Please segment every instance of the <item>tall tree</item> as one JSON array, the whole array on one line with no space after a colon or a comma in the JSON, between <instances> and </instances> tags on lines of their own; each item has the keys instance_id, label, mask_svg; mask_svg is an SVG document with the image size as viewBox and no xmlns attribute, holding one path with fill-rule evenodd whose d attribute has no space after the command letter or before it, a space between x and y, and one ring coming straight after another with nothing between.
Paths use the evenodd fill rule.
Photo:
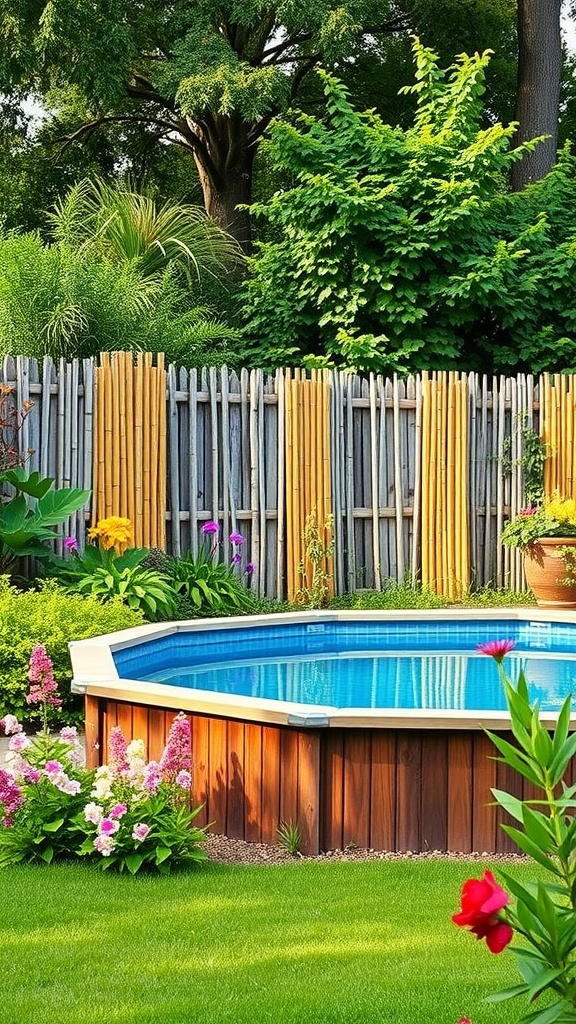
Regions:
<instances>
[{"instance_id":1,"label":"tall tree","mask_svg":"<svg viewBox=\"0 0 576 1024\"><path fill-rule=\"evenodd\" d=\"M517 0L518 52L518 74L516 118L519 124L517 139L519 143L545 134L549 137L521 161L514 165L512 175L513 189L519 190L528 184L542 179L555 164L557 150L559 110L562 72L562 48L560 20L562 0Z\"/></svg>"},{"instance_id":2,"label":"tall tree","mask_svg":"<svg viewBox=\"0 0 576 1024\"><path fill-rule=\"evenodd\" d=\"M56 82L74 84L86 97L95 115L68 136L70 140L89 138L100 125L122 122L143 125L157 133L158 138L182 147L193 157L201 182L206 210L244 245L249 244L249 214L238 206L250 202L254 155L268 123L292 101L308 72L320 61L330 66L352 57L365 41L405 27L407 21L392 0L275 0L267 5L258 0L181 0L177 3L145 0L133 6L122 0L100 0L95 5L76 0L7 0L0 15L0 79L25 89L43 92Z\"/></svg>"}]
</instances>

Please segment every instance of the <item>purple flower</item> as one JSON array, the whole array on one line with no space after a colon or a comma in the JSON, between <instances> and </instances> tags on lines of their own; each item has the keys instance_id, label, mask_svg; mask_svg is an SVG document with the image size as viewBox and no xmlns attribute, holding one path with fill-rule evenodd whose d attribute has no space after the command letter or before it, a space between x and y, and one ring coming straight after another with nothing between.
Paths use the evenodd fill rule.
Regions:
<instances>
[{"instance_id":1,"label":"purple flower","mask_svg":"<svg viewBox=\"0 0 576 1024\"><path fill-rule=\"evenodd\" d=\"M110 809L109 813L109 817L113 819L119 819L123 817L126 813L128 809L126 803L117 803Z\"/></svg>"},{"instance_id":2,"label":"purple flower","mask_svg":"<svg viewBox=\"0 0 576 1024\"><path fill-rule=\"evenodd\" d=\"M76 538L72 536L68 536L64 538L63 547L66 552L78 552L78 542Z\"/></svg>"},{"instance_id":3,"label":"purple flower","mask_svg":"<svg viewBox=\"0 0 576 1024\"><path fill-rule=\"evenodd\" d=\"M240 564L241 560L241 556L239 553L235 553L232 558L232 565L236 565Z\"/></svg>"},{"instance_id":4,"label":"purple flower","mask_svg":"<svg viewBox=\"0 0 576 1024\"><path fill-rule=\"evenodd\" d=\"M215 534L219 532L219 524L212 520L210 520L201 526L201 532L204 534Z\"/></svg>"},{"instance_id":5,"label":"purple flower","mask_svg":"<svg viewBox=\"0 0 576 1024\"><path fill-rule=\"evenodd\" d=\"M63 765L57 760L48 760L45 765L45 770L46 774L50 775L54 774L58 774L63 771Z\"/></svg>"},{"instance_id":6,"label":"purple flower","mask_svg":"<svg viewBox=\"0 0 576 1024\"><path fill-rule=\"evenodd\" d=\"M145 823L137 823L134 827L132 834L132 837L135 841L140 842L144 841L147 837L151 830L149 826Z\"/></svg>"},{"instance_id":7,"label":"purple flower","mask_svg":"<svg viewBox=\"0 0 576 1024\"><path fill-rule=\"evenodd\" d=\"M245 574L247 575L251 575L253 574L255 570L255 566L252 562L247 563L247 564L245 568Z\"/></svg>"},{"instance_id":8,"label":"purple flower","mask_svg":"<svg viewBox=\"0 0 576 1024\"><path fill-rule=\"evenodd\" d=\"M146 767L143 782L143 787L152 795L156 794L162 780L162 773L158 762L150 761Z\"/></svg>"},{"instance_id":9,"label":"purple flower","mask_svg":"<svg viewBox=\"0 0 576 1024\"><path fill-rule=\"evenodd\" d=\"M182 770L177 773L175 780L176 785L184 789L190 789L192 778L191 773L186 770Z\"/></svg>"},{"instance_id":10,"label":"purple flower","mask_svg":"<svg viewBox=\"0 0 576 1024\"><path fill-rule=\"evenodd\" d=\"M10 827L13 822L13 816L15 813L24 802L24 796L11 774L7 771L0 768L0 816L3 812L2 824L6 827Z\"/></svg>"},{"instance_id":11,"label":"purple flower","mask_svg":"<svg viewBox=\"0 0 576 1024\"><path fill-rule=\"evenodd\" d=\"M26 782L31 784L35 784L39 781L42 776L42 772L36 768L31 767L26 769L24 773L24 777Z\"/></svg>"},{"instance_id":12,"label":"purple flower","mask_svg":"<svg viewBox=\"0 0 576 1024\"><path fill-rule=\"evenodd\" d=\"M242 545L245 541L245 537L238 533L234 532L229 535L229 542L234 545Z\"/></svg>"}]
</instances>

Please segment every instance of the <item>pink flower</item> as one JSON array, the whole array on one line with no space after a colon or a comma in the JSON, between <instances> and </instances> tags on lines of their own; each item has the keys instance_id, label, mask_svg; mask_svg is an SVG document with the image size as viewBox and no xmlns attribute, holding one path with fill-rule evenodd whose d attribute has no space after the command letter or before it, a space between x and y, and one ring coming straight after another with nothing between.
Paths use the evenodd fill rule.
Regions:
<instances>
[{"instance_id":1,"label":"pink flower","mask_svg":"<svg viewBox=\"0 0 576 1024\"><path fill-rule=\"evenodd\" d=\"M99 823L99 831L100 835L109 836L114 835L119 830L120 826L118 821L116 821L109 817L103 817Z\"/></svg>"},{"instance_id":2,"label":"pink flower","mask_svg":"<svg viewBox=\"0 0 576 1024\"><path fill-rule=\"evenodd\" d=\"M31 741L23 732L18 732L12 736L8 744L9 750L19 753L31 746Z\"/></svg>"},{"instance_id":3,"label":"pink flower","mask_svg":"<svg viewBox=\"0 0 576 1024\"><path fill-rule=\"evenodd\" d=\"M530 507L519 510L518 515L521 516L531 516L536 514L538 510L537 507Z\"/></svg>"},{"instance_id":4,"label":"pink flower","mask_svg":"<svg viewBox=\"0 0 576 1024\"><path fill-rule=\"evenodd\" d=\"M132 838L137 842L141 842L145 840L151 831L150 826L144 823L137 823L134 827L132 834Z\"/></svg>"},{"instance_id":5,"label":"pink flower","mask_svg":"<svg viewBox=\"0 0 576 1024\"><path fill-rule=\"evenodd\" d=\"M117 803L110 809L109 813L109 817L113 819L120 819L126 814L127 810L127 805L124 803Z\"/></svg>"},{"instance_id":6,"label":"pink flower","mask_svg":"<svg viewBox=\"0 0 576 1024\"><path fill-rule=\"evenodd\" d=\"M467 1017L462 1017L458 1019L457 1024L472 1024L471 1018Z\"/></svg>"},{"instance_id":7,"label":"pink flower","mask_svg":"<svg viewBox=\"0 0 576 1024\"><path fill-rule=\"evenodd\" d=\"M152 795L156 794L162 780L162 774L159 763L151 760L146 767L143 782L143 787Z\"/></svg>"},{"instance_id":8,"label":"pink flower","mask_svg":"<svg viewBox=\"0 0 576 1024\"><path fill-rule=\"evenodd\" d=\"M60 730L59 735L62 741L66 743L73 744L76 742L78 735L76 727L72 726L65 726Z\"/></svg>"},{"instance_id":9,"label":"pink flower","mask_svg":"<svg viewBox=\"0 0 576 1024\"><path fill-rule=\"evenodd\" d=\"M94 848L104 856L110 856L115 848L115 842L110 836L104 835L97 835L93 841Z\"/></svg>"},{"instance_id":10,"label":"pink flower","mask_svg":"<svg viewBox=\"0 0 576 1024\"><path fill-rule=\"evenodd\" d=\"M127 742L120 727L116 726L111 729L109 740L109 765L112 770L115 777L123 777L130 769L130 767L126 753L127 749Z\"/></svg>"},{"instance_id":11,"label":"pink flower","mask_svg":"<svg viewBox=\"0 0 576 1024\"><path fill-rule=\"evenodd\" d=\"M50 760L45 763L44 769L47 775L62 773L63 769L63 765L59 761L55 760Z\"/></svg>"},{"instance_id":12,"label":"pink flower","mask_svg":"<svg viewBox=\"0 0 576 1024\"><path fill-rule=\"evenodd\" d=\"M21 790L10 773L4 769L0 769L0 814L4 811L2 824L7 827L11 826L13 822L13 816L25 800L24 796Z\"/></svg>"},{"instance_id":13,"label":"pink flower","mask_svg":"<svg viewBox=\"0 0 576 1024\"><path fill-rule=\"evenodd\" d=\"M210 520L202 525L201 530L202 534L215 534L219 532L219 524L212 520Z\"/></svg>"},{"instance_id":14,"label":"pink flower","mask_svg":"<svg viewBox=\"0 0 576 1024\"><path fill-rule=\"evenodd\" d=\"M192 779L191 772L184 770L180 770L176 776L175 781L176 785L184 789L190 789Z\"/></svg>"},{"instance_id":15,"label":"pink flower","mask_svg":"<svg viewBox=\"0 0 576 1024\"><path fill-rule=\"evenodd\" d=\"M77 795L81 789L81 784L78 780L74 780L65 775L56 783L58 789L68 795Z\"/></svg>"},{"instance_id":16,"label":"pink flower","mask_svg":"<svg viewBox=\"0 0 576 1024\"><path fill-rule=\"evenodd\" d=\"M28 676L31 686L26 698L27 704L43 704L46 719L46 707L51 706L58 709L63 703L57 692L57 685L54 679L53 664L43 645L35 645L31 653Z\"/></svg>"},{"instance_id":17,"label":"pink flower","mask_svg":"<svg viewBox=\"0 0 576 1024\"><path fill-rule=\"evenodd\" d=\"M22 727L15 715L7 714L4 718L0 719L0 726L4 731L5 735L13 734L22 732Z\"/></svg>"},{"instance_id":18,"label":"pink flower","mask_svg":"<svg viewBox=\"0 0 576 1024\"><path fill-rule=\"evenodd\" d=\"M38 769L30 767L26 769L24 773L24 777L26 782L31 784L35 784L39 781L42 776L42 772Z\"/></svg>"},{"instance_id":19,"label":"pink flower","mask_svg":"<svg viewBox=\"0 0 576 1024\"><path fill-rule=\"evenodd\" d=\"M64 538L63 547L66 552L78 552L78 542L76 538L72 536L68 536Z\"/></svg>"},{"instance_id":20,"label":"pink flower","mask_svg":"<svg viewBox=\"0 0 576 1024\"><path fill-rule=\"evenodd\" d=\"M234 532L229 535L229 541L231 544L241 546L245 541L244 536L238 533Z\"/></svg>"},{"instance_id":21,"label":"pink flower","mask_svg":"<svg viewBox=\"0 0 576 1024\"><path fill-rule=\"evenodd\" d=\"M172 783L180 771L189 772L192 766L191 735L190 721L181 713L173 720L166 745L160 761L160 767L164 781Z\"/></svg>"},{"instance_id":22,"label":"pink flower","mask_svg":"<svg viewBox=\"0 0 576 1024\"><path fill-rule=\"evenodd\" d=\"M516 646L516 641L512 640L494 640L483 643L477 643L477 649L479 652L492 657L497 663L501 663L506 655Z\"/></svg>"}]
</instances>

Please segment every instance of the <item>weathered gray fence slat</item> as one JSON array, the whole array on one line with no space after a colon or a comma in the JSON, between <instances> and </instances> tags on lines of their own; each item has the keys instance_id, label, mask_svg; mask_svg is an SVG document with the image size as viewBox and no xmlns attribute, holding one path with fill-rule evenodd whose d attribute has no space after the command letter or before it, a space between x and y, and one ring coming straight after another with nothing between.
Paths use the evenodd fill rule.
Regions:
<instances>
[{"instance_id":1,"label":"weathered gray fence slat","mask_svg":"<svg viewBox=\"0 0 576 1024\"><path fill-rule=\"evenodd\" d=\"M224 559L230 563L229 531L238 531L247 536L242 558L255 563L254 588L271 596L284 597L286 537L284 372L265 378L261 371L232 372L205 367L200 373L169 367L167 384L169 496L169 549L177 554L189 548L197 553L200 525L212 517L221 525ZM405 569L417 575L420 564L422 481L422 376L400 381L333 371L330 376L331 489L336 547L334 565L336 593L363 586L382 586L388 577L401 579ZM523 427L540 427L539 390L531 375L495 378L468 374L468 421L470 544L472 579L476 586L491 582L525 588L521 552L501 546L500 537L505 520L524 504ZM5 357L0 368L0 379L14 388L14 404L33 403L18 435L19 451L31 468L54 478L57 486L91 487L93 467L93 360L66 362ZM89 506L71 517L63 528L83 544ZM128 402L113 425L121 446L127 444L126 426L130 413ZM509 445L510 467L504 464L505 445Z\"/></svg>"}]
</instances>

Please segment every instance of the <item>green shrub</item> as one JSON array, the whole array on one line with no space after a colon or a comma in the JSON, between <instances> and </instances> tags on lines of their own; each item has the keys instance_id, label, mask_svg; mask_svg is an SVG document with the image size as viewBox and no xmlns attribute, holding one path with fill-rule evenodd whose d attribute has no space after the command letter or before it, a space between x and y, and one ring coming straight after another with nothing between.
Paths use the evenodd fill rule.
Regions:
<instances>
[{"instance_id":1,"label":"green shrub","mask_svg":"<svg viewBox=\"0 0 576 1024\"><path fill-rule=\"evenodd\" d=\"M384 583L381 591L369 590L352 592L332 599L329 604L330 609L373 610L433 609L446 607L449 602L444 598L410 579L400 583L388 578Z\"/></svg>"},{"instance_id":2,"label":"green shrub","mask_svg":"<svg viewBox=\"0 0 576 1024\"><path fill-rule=\"evenodd\" d=\"M508 588L498 588L490 585L486 585L477 591L467 593L462 599L461 604L465 607L487 608L496 607L526 606L535 605L535 600L531 591L518 592Z\"/></svg>"},{"instance_id":3,"label":"green shrub","mask_svg":"<svg viewBox=\"0 0 576 1024\"><path fill-rule=\"evenodd\" d=\"M28 707L24 699L29 687L27 675L29 658L34 644L43 644L54 664L55 677L64 700L62 722L78 722L81 718L81 701L67 692L72 675L67 645L68 641L82 639L141 624L144 620L141 612L133 611L116 599L103 605L96 598L67 594L53 581L39 585L39 589L23 592L9 585L7 577L0 577L0 717L8 712L26 719Z\"/></svg>"},{"instance_id":4,"label":"green shrub","mask_svg":"<svg viewBox=\"0 0 576 1024\"><path fill-rule=\"evenodd\" d=\"M170 573L175 589L180 593L179 613L182 618L204 616L237 615L249 610L251 606L251 595L233 569L223 563L214 561L212 553L201 547L196 557L190 551L180 558L169 559Z\"/></svg>"}]
</instances>

